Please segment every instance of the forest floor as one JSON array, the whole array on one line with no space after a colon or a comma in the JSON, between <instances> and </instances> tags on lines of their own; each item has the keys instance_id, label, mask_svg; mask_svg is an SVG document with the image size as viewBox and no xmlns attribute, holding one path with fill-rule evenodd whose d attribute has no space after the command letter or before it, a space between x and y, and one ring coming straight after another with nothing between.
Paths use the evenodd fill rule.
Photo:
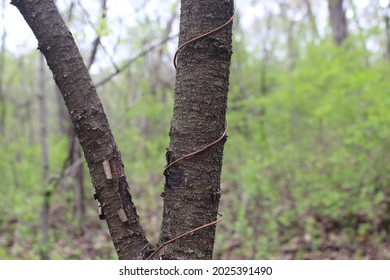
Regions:
<instances>
[{"instance_id":1,"label":"forest floor","mask_svg":"<svg viewBox=\"0 0 390 280\"><path fill-rule=\"evenodd\" d=\"M50 254L50 258L55 259L116 259L115 253L105 221L100 221L96 215L87 215L82 225L77 225L77 223L69 223L67 209L60 207L52 207L51 214ZM390 259L390 242L385 242L379 243L369 238L362 238L358 240L353 244L347 244L331 242L329 236L332 234L329 232L321 238L315 241L316 246L309 242L303 242L298 238L295 240L290 240L289 245L283 246L282 244L279 251L275 253L266 253L266 259L285 260L302 259L306 260L351 259ZM35 234L27 233L23 233L23 225L14 220L0 224L0 246L1 250L0 259L39 259L37 244L39 227L35 225ZM214 258L227 260L238 259L252 259L252 254L242 246L244 239L238 236L234 243L235 245L230 248L222 250L216 250Z\"/></svg>"}]
</instances>

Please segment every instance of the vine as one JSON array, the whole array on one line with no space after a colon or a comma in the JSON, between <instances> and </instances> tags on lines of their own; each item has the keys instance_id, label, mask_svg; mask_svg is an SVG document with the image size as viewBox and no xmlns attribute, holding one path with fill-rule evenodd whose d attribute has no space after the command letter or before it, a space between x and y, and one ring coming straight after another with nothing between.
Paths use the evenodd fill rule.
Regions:
<instances>
[{"instance_id":1,"label":"vine","mask_svg":"<svg viewBox=\"0 0 390 280\"><path fill-rule=\"evenodd\" d=\"M166 171L172 166L185 159L200 153L205 150L215 145L224 139L227 133L228 125L227 120L226 122L224 131L220 137L214 141L204 146L193 152L184 155L170 163L165 167L163 173L166 177L167 174ZM223 215L218 213L218 215L221 217L216 220L193 229L179 235L161 244L146 260L151 260L162 248L175 241L188 235L207 227L214 225L218 223L223 220ZM177 65L176 61L178 52L191 43L192 43L211 34L212 34L223 28L232 22L235 16L235 11L233 11L233 14L230 19L221 25L214 29L191 39L179 46L174 55L173 62L175 69L177 69Z\"/></svg>"}]
</instances>

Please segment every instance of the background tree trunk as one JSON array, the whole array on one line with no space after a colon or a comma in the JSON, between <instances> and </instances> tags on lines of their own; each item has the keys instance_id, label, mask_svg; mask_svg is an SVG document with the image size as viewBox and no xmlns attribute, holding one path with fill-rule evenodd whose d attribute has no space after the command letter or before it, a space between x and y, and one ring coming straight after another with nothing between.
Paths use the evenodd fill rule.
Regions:
<instances>
[{"instance_id":1,"label":"background tree trunk","mask_svg":"<svg viewBox=\"0 0 390 280\"><path fill-rule=\"evenodd\" d=\"M170 132L170 144L167 154L167 162L170 163L184 155L194 151L218 139L223 133L226 125L225 116L227 105L227 96L229 84L229 70L232 51L231 46L231 23L224 28L187 46L178 53L178 60L173 117ZM166 181L163 194L164 200L164 210L160 243L165 242L185 232L216 220L220 197L220 180L224 140L201 153L172 165L166 172ZM181 8L179 46L199 35L207 32L227 22L233 13L233 1L214 0L200 1L182 0ZM211 226L184 237L170 244L158 253L160 258L167 259L212 259L215 234L215 226Z\"/></svg>"},{"instance_id":2,"label":"background tree trunk","mask_svg":"<svg viewBox=\"0 0 390 280\"><path fill-rule=\"evenodd\" d=\"M129 191L120 154L113 137L102 105L70 31L65 24L52 0L33 1L29 0L15 0L10 2L17 7L34 33L38 41L38 47L45 57L50 68L53 73L54 79L63 96L78 138L83 149L97 197L100 200L116 251L120 259L136 259L144 247L149 244L139 223L138 216ZM103 161L111 172L111 177L103 167Z\"/></svg>"},{"instance_id":3,"label":"background tree trunk","mask_svg":"<svg viewBox=\"0 0 390 280\"><path fill-rule=\"evenodd\" d=\"M334 41L337 45L341 45L346 38L347 38L348 32L346 17L344 8L343 7L343 0L328 0L328 5L331 23Z\"/></svg>"},{"instance_id":4,"label":"background tree trunk","mask_svg":"<svg viewBox=\"0 0 390 280\"><path fill-rule=\"evenodd\" d=\"M49 159L47 139L47 115L45 81L44 59L43 55L39 55L39 73L38 71L39 88L38 96L39 102L39 110L40 132L40 138L42 153L42 195L43 199L41 211L41 223L40 232L41 236L39 241L40 245L40 255L41 259L49 259L49 246L48 242L49 238L49 218L50 202L51 192L49 189Z\"/></svg>"},{"instance_id":5,"label":"background tree trunk","mask_svg":"<svg viewBox=\"0 0 390 280\"><path fill-rule=\"evenodd\" d=\"M384 20L385 20L386 32L386 55L389 62L390 62L390 3L389 3L386 9Z\"/></svg>"},{"instance_id":6,"label":"background tree trunk","mask_svg":"<svg viewBox=\"0 0 390 280\"><path fill-rule=\"evenodd\" d=\"M2 29L1 41L0 50L0 134L3 134L5 130L6 118L6 103L5 94L3 86L4 82L3 80L4 78L6 47L6 40L7 34L5 24ZM3 1L1 5L2 5L2 10L1 17L4 23L5 19L4 11L5 9L5 1Z\"/></svg>"},{"instance_id":7,"label":"background tree trunk","mask_svg":"<svg viewBox=\"0 0 390 280\"><path fill-rule=\"evenodd\" d=\"M85 205L84 200L85 202L84 185L84 171L82 163L78 164L78 163L82 157L82 153L78 138L76 136L73 127L69 127L69 166L74 166L74 172L72 172L74 179L74 193L75 197L74 206L74 218L78 221L79 225L79 229L82 231L83 230L82 226L82 222L84 218L85 212Z\"/></svg>"},{"instance_id":8,"label":"background tree trunk","mask_svg":"<svg viewBox=\"0 0 390 280\"><path fill-rule=\"evenodd\" d=\"M304 3L306 7L307 13L308 19L309 17L310 26L312 31L313 37L314 39L318 39L320 37L319 34L315 17L314 16L312 9L312 5L310 0L304 0Z\"/></svg>"}]
</instances>

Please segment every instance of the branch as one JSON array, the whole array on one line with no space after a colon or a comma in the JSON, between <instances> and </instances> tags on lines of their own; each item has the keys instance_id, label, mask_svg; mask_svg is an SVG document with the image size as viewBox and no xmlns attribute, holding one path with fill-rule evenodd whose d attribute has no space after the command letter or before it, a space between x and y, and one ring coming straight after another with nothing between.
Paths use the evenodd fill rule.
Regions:
<instances>
[{"instance_id":1,"label":"branch","mask_svg":"<svg viewBox=\"0 0 390 280\"><path fill-rule=\"evenodd\" d=\"M94 41L93 44L91 54L88 65L89 70L94 62L97 51L98 46L100 45L105 54L109 57L111 63L114 68L117 69L117 66L111 55L109 53L105 47L101 42L99 33L93 22L90 20L90 16L86 9L82 5L80 0L78 2L78 3L82 11L85 15L89 24L94 30L97 36ZM107 10L106 5L106 1L108 0L101 0L103 1L102 6L102 16L103 20L106 16L106 12Z\"/></svg>"},{"instance_id":2,"label":"branch","mask_svg":"<svg viewBox=\"0 0 390 280\"><path fill-rule=\"evenodd\" d=\"M12 0L11 4L17 7L34 33L38 41L38 48L44 55L49 67L53 73L54 79L63 96L78 138L83 149L97 197L103 209L111 236L119 259L137 259L140 253L149 243L139 222L139 218L129 192L122 160L100 100L72 35L65 24L52 0L33 1L29 0ZM112 173L112 178L106 177L105 170L107 163Z\"/></svg>"},{"instance_id":3,"label":"branch","mask_svg":"<svg viewBox=\"0 0 390 280\"><path fill-rule=\"evenodd\" d=\"M161 47L169 41L176 38L179 35L175 35L166 37L161 41L160 42L145 49L134 57L130 59L120 67L115 69L117 70L102 80L98 82L95 84L96 88L97 88L104 85L104 84L108 82L127 68L138 59L145 56L154 50L160 47Z\"/></svg>"}]
</instances>

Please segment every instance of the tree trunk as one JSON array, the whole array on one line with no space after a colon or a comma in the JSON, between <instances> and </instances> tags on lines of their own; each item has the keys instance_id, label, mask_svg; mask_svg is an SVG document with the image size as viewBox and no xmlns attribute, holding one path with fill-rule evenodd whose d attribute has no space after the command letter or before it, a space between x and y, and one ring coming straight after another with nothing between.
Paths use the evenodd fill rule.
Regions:
<instances>
[{"instance_id":1,"label":"tree trunk","mask_svg":"<svg viewBox=\"0 0 390 280\"><path fill-rule=\"evenodd\" d=\"M386 9L387 9L385 13L385 18L386 34L386 56L389 62L390 62L390 3L389 3Z\"/></svg>"},{"instance_id":2,"label":"tree trunk","mask_svg":"<svg viewBox=\"0 0 390 280\"><path fill-rule=\"evenodd\" d=\"M120 154L113 137L101 103L72 35L65 24L52 0L14 0L10 2L17 7L34 33L38 41L38 47L45 57L57 84L63 96L78 138L83 149L97 197L101 203L116 251L120 259L137 259L141 251L149 244L145 236L129 191Z\"/></svg>"},{"instance_id":3,"label":"tree trunk","mask_svg":"<svg viewBox=\"0 0 390 280\"><path fill-rule=\"evenodd\" d=\"M4 87L4 76L5 68L6 46L6 40L7 34L5 24L2 29L1 41L0 52L0 134L3 135L5 131L6 117L6 101ZM2 5L2 14L1 12L2 21L5 22L5 1L3 1L1 5Z\"/></svg>"},{"instance_id":4,"label":"tree trunk","mask_svg":"<svg viewBox=\"0 0 390 280\"><path fill-rule=\"evenodd\" d=\"M224 132L226 123L225 118L229 80L229 70L232 51L231 46L231 23L217 32L189 44L178 53L178 57L173 118L171 123L170 136L170 145L167 152L167 160L168 164L218 139ZM159 243L163 243L183 233L216 220L217 216L220 197L220 180L224 141L221 141L202 152L172 165L165 172L166 180L163 194L164 200L164 207L162 229ZM227 22L233 13L233 1L217 0L207 0L201 1L181 0L181 8L179 46L183 44L194 37L207 32ZM215 234L215 226L210 226L179 239L170 244L160 251L158 256L163 259L212 259Z\"/></svg>"},{"instance_id":5,"label":"tree trunk","mask_svg":"<svg viewBox=\"0 0 390 280\"><path fill-rule=\"evenodd\" d=\"M48 155L47 132L47 114L46 99L45 80L44 59L43 55L39 55L39 70L38 74L39 86L39 91L38 95L39 103L39 111L40 133L40 138L42 153L42 179L43 199L41 211L41 223L40 232L41 236L39 241L40 247L40 259L49 259L49 250L48 246L49 234L49 216L50 204L51 192L49 189L49 162Z\"/></svg>"},{"instance_id":6,"label":"tree trunk","mask_svg":"<svg viewBox=\"0 0 390 280\"><path fill-rule=\"evenodd\" d=\"M336 45L341 45L346 38L347 38L348 32L346 17L344 8L343 7L343 0L328 0L329 15L330 15L332 29L333 37L334 41Z\"/></svg>"},{"instance_id":7,"label":"tree trunk","mask_svg":"<svg viewBox=\"0 0 390 280\"><path fill-rule=\"evenodd\" d=\"M319 34L316 22L316 20L313 13L312 8L311 1L309 0L304 0L305 5L307 10L307 15L309 19L310 24L312 31L313 36L315 39L319 38Z\"/></svg>"},{"instance_id":8,"label":"tree trunk","mask_svg":"<svg viewBox=\"0 0 390 280\"><path fill-rule=\"evenodd\" d=\"M83 164L78 164L80 165L76 165L74 172L74 177L75 181L73 182L74 186L74 193L75 197L74 206L74 216L78 224L80 230L82 230L82 223L84 219L85 213L85 209L84 178L84 173ZM69 166L73 166L78 161L82 158L82 154L81 147L78 140L72 127L69 127Z\"/></svg>"}]
</instances>

